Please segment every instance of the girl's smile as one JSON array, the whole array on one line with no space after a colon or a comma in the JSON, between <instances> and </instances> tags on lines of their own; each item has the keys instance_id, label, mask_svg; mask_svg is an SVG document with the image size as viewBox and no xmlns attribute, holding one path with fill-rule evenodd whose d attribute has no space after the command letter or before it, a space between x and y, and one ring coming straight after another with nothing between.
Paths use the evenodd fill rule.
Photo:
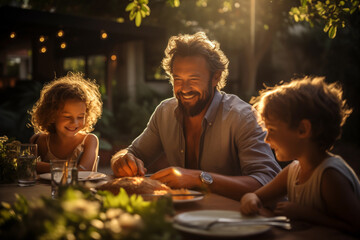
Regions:
<instances>
[{"instance_id":1,"label":"girl's smile","mask_svg":"<svg viewBox=\"0 0 360 240\"><path fill-rule=\"evenodd\" d=\"M56 127L58 135L69 136L73 136L81 130L82 130L85 124L86 109L86 105L84 102L77 100L67 100L64 105L63 109L59 112L58 117L55 122Z\"/></svg>"}]
</instances>

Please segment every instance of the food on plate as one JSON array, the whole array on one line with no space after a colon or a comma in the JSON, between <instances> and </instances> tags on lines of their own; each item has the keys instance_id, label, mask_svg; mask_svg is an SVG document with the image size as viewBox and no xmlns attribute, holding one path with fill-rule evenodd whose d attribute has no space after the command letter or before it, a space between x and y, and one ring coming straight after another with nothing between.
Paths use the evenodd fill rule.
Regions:
<instances>
[{"instance_id":1,"label":"food on plate","mask_svg":"<svg viewBox=\"0 0 360 240\"><path fill-rule=\"evenodd\" d=\"M107 190L111 192L115 195L117 195L122 187L127 193L129 195L135 194L140 195L144 195L159 196L167 194L191 194L190 190L184 189L172 189L167 186L159 181L148 178L142 177L124 177L120 178L116 178L96 188L99 190ZM173 200L180 200L191 199L195 196L173 196Z\"/></svg>"},{"instance_id":2,"label":"food on plate","mask_svg":"<svg viewBox=\"0 0 360 240\"><path fill-rule=\"evenodd\" d=\"M183 200L192 199L195 197L190 195L188 196L185 195L187 194L191 194L191 192L187 189L181 188L183 189L171 189L170 192L172 194L184 195L182 196L172 196L173 200Z\"/></svg>"},{"instance_id":3,"label":"food on plate","mask_svg":"<svg viewBox=\"0 0 360 240\"><path fill-rule=\"evenodd\" d=\"M116 196L119 192L120 188L124 188L128 195L137 194L159 194L161 191L164 195L165 194L170 191L170 188L168 187L164 184L159 181L148 178L140 177L124 177L120 178L117 178L110 181L102 185L97 188L99 190L107 190L111 192Z\"/></svg>"}]
</instances>

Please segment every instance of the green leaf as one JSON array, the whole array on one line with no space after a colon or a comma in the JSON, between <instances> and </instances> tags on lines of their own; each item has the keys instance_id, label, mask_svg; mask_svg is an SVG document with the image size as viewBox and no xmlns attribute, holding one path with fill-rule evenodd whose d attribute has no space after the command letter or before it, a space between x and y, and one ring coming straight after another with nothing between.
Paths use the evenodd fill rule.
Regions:
<instances>
[{"instance_id":1,"label":"green leaf","mask_svg":"<svg viewBox=\"0 0 360 240\"><path fill-rule=\"evenodd\" d=\"M145 12L148 17L150 14L150 9L147 5L143 4L141 7L141 10Z\"/></svg>"},{"instance_id":2,"label":"green leaf","mask_svg":"<svg viewBox=\"0 0 360 240\"><path fill-rule=\"evenodd\" d=\"M334 39L336 35L337 29L337 27L335 26L331 26L328 33L329 38Z\"/></svg>"},{"instance_id":3,"label":"green leaf","mask_svg":"<svg viewBox=\"0 0 360 240\"><path fill-rule=\"evenodd\" d=\"M134 20L134 19L136 15L136 11L134 9L130 12L129 17L129 18L131 21Z\"/></svg>"},{"instance_id":4,"label":"green leaf","mask_svg":"<svg viewBox=\"0 0 360 240\"><path fill-rule=\"evenodd\" d=\"M126 7L125 11L130 11L135 7L135 3L134 2L130 2L132 3L129 3Z\"/></svg>"},{"instance_id":5,"label":"green leaf","mask_svg":"<svg viewBox=\"0 0 360 240\"><path fill-rule=\"evenodd\" d=\"M138 28L141 24L142 18L140 11L138 11L137 13L136 11L135 24Z\"/></svg>"},{"instance_id":6,"label":"green leaf","mask_svg":"<svg viewBox=\"0 0 360 240\"><path fill-rule=\"evenodd\" d=\"M328 32L329 28L330 28L330 24L328 23L324 26L323 30L324 32Z\"/></svg>"},{"instance_id":7,"label":"green leaf","mask_svg":"<svg viewBox=\"0 0 360 240\"><path fill-rule=\"evenodd\" d=\"M299 18L298 15L294 15L293 17L294 17L295 22L299 22Z\"/></svg>"}]
</instances>

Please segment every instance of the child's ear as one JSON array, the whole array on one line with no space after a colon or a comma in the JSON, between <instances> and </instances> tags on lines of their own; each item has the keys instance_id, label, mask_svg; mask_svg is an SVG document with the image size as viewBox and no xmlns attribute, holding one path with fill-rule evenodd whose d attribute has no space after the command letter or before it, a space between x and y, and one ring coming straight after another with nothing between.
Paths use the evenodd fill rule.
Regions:
<instances>
[{"instance_id":1,"label":"child's ear","mask_svg":"<svg viewBox=\"0 0 360 240\"><path fill-rule=\"evenodd\" d=\"M304 119L300 121L298 129L299 136L302 138L309 138L311 137L312 127L311 123L308 119Z\"/></svg>"}]
</instances>

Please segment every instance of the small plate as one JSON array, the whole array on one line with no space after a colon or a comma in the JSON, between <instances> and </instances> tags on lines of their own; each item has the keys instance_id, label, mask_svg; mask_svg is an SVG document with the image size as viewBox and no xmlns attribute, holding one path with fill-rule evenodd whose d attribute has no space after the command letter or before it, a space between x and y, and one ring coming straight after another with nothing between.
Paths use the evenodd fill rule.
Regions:
<instances>
[{"instance_id":1,"label":"small plate","mask_svg":"<svg viewBox=\"0 0 360 240\"><path fill-rule=\"evenodd\" d=\"M187 190L189 191L189 194L201 194L200 196L192 196L192 198L186 199L179 199L177 198L182 198L182 196L173 196L173 200L172 198L174 204L178 204L192 202L198 201L203 199L204 197L204 195L202 195L201 192L191 190ZM146 200L151 200L156 199L162 196L166 195L165 193L164 195L158 194L139 194Z\"/></svg>"},{"instance_id":2,"label":"small plate","mask_svg":"<svg viewBox=\"0 0 360 240\"><path fill-rule=\"evenodd\" d=\"M78 181L88 181L99 180L103 179L107 177L107 175L99 172L85 171L79 171L78 174ZM51 180L51 173L45 173L39 175L40 179L49 180Z\"/></svg>"},{"instance_id":3,"label":"small plate","mask_svg":"<svg viewBox=\"0 0 360 240\"><path fill-rule=\"evenodd\" d=\"M203 199L204 198L203 194L202 196L194 196L193 198L185 199L175 199L180 197L173 197L173 203L177 204L182 203L195 202ZM200 192L192 190L188 190L190 194L201 194Z\"/></svg>"},{"instance_id":4,"label":"small plate","mask_svg":"<svg viewBox=\"0 0 360 240\"><path fill-rule=\"evenodd\" d=\"M194 222L194 224L203 222L205 223L213 221L219 218L226 218L243 219L241 213L236 211L214 210L202 210L196 211L186 212L175 216L173 226L177 229L188 233L205 236L216 237L245 237L260 234L265 232L271 229L271 227L266 225L261 225L261 223L258 225L236 225L238 226L233 225L219 224L214 226L208 230L186 226L186 223ZM184 225L180 224L184 221Z\"/></svg>"}]
</instances>

